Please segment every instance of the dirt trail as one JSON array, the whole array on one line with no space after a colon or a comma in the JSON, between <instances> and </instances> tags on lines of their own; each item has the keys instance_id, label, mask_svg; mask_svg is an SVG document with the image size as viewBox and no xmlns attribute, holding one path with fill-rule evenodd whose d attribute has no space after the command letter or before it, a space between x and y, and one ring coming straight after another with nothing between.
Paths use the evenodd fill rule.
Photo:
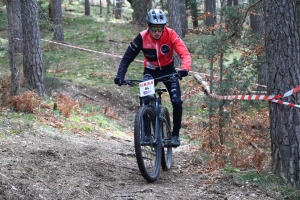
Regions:
<instances>
[{"instance_id":1,"label":"dirt trail","mask_svg":"<svg viewBox=\"0 0 300 200\"><path fill-rule=\"evenodd\" d=\"M269 200L274 199L257 187L250 184L240 184L231 177L220 174L213 176L202 174L189 169L195 157L189 150L189 145L185 142L178 148L174 150L173 164L171 170L166 172L162 171L157 181L150 184L143 179L138 170L135 158L132 138L118 138L112 135L94 132L84 135L77 135L73 133L61 132L53 128L38 127L33 124L23 124L6 117L1 116L0 120L1 126L0 130L3 134L10 127L21 130L21 134L8 136L0 139L0 199L7 200L22 199L27 200L78 199L82 200L115 199L125 200L144 199L183 199L257 199ZM201 172L201 161L197 169ZM75 93L81 90L78 87Z\"/></svg>"},{"instance_id":2,"label":"dirt trail","mask_svg":"<svg viewBox=\"0 0 300 200\"><path fill-rule=\"evenodd\" d=\"M196 173L186 170L190 162L189 157L191 156L185 148L187 144L183 145L174 151L174 161L172 169L166 173L162 171L157 181L150 184L143 179L138 170L134 155L133 140L121 139L96 133L88 136L80 136L72 134L43 130L28 130L24 132L20 135L14 135L1 141L0 148L1 153L0 174L1 178L0 187L0 199L122 199L273 199L262 193L256 186L239 184L230 177L224 177L220 175L211 180L210 176ZM207 184L210 180L213 184ZM8 121L1 123L10 123Z\"/></svg>"}]
</instances>

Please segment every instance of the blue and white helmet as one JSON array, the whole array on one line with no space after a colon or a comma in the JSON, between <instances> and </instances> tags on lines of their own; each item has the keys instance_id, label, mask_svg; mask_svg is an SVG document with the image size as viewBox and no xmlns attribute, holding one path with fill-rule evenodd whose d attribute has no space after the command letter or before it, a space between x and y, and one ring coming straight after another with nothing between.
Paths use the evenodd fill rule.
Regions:
<instances>
[{"instance_id":1,"label":"blue and white helmet","mask_svg":"<svg viewBox=\"0 0 300 200\"><path fill-rule=\"evenodd\" d=\"M167 22L166 14L161 10L159 9L151 9L148 13L146 19L146 20L148 24L165 25Z\"/></svg>"}]
</instances>

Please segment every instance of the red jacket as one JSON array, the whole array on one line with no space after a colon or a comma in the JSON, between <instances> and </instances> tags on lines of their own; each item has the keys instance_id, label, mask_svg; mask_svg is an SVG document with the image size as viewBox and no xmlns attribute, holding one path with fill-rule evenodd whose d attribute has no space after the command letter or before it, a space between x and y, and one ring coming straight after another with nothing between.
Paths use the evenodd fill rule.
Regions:
<instances>
[{"instance_id":1,"label":"red jacket","mask_svg":"<svg viewBox=\"0 0 300 200\"><path fill-rule=\"evenodd\" d=\"M135 58L139 53L142 49L144 56L144 67L150 64L159 67L166 67L170 65L173 61L174 49L181 59L182 63L181 68L189 71L191 66L191 57L189 52L184 43L174 30L164 26L164 31L160 39L156 40L150 34L148 29L141 32L134 39L130 44L123 57L119 66L118 72L117 76L122 78L126 75L127 69L130 64Z\"/></svg>"}]
</instances>

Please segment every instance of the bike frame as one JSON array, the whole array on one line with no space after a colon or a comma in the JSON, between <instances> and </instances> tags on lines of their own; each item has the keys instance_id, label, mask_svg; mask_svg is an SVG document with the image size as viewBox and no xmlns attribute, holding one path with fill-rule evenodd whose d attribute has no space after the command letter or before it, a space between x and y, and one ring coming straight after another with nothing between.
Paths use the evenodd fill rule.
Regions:
<instances>
[{"instance_id":1,"label":"bike frame","mask_svg":"<svg viewBox=\"0 0 300 200\"><path fill-rule=\"evenodd\" d=\"M160 165L164 171L170 169L172 160L172 150L170 134L171 132L170 122L168 109L162 106L162 94L168 90L165 88L156 88L157 82L171 81L178 77L178 73L174 73L154 79L149 75L144 76L143 80L124 80L121 84L133 86L139 83L143 82L140 86L140 107L136 115L134 130L134 144L138 166L142 175L148 182L152 182L156 180L159 174ZM156 156L148 159L149 163L144 161L146 161L147 154ZM146 133L148 137L146 141ZM167 151L164 150L166 146Z\"/></svg>"},{"instance_id":2,"label":"bike frame","mask_svg":"<svg viewBox=\"0 0 300 200\"><path fill-rule=\"evenodd\" d=\"M154 133L155 139L153 142L154 144L161 140L162 143L162 137L160 133L160 124L162 120L166 120L161 116L160 115L160 108L162 104L161 101L161 96L163 93L164 92L168 92L166 91L168 90L159 88L160 89L155 89L156 94L143 97L139 97L141 98L141 106L149 106L153 107L155 115L155 129ZM170 127L168 127L169 131L171 131ZM158 97L156 96L157 94L158 96ZM164 145L163 142L162 145ZM160 140L159 138L160 136Z\"/></svg>"},{"instance_id":3,"label":"bike frame","mask_svg":"<svg viewBox=\"0 0 300 200\"><path fill-rule=\"evenodd\" d=\"M154 143L156 143L161 140L163 148L164 147L170 145L170 141L162 141L162 136L159 131L160 127L160 122L167 121L161 116L160 115L160 108L162 104L161 97L162 94L168 91L164 88L155 88L155 93L156 94L143 97L140 97L140 105L143 106L152 106L154 110L155 116L155 138ZM168 78L168 80L178 78L178 74L174 72L174 74L167 75L154 79L155 83L155 85L159 82L163 82L165 78ZM142 82L145 80L128 79L126 83L127 85L134 86L136 82ZM171 127L168 126L168 131L171 131ZM158 95L158 97L155 96ZM150 103L153 102L153 104Z\"/></svg>"},{"instance_id":4,"label":"bike frame","mask_svg":"<svg viewBox=\"0 0 300 200\"><path fill-rule=\"evenodd\" d=\"M156 124L155 124L157 128L155 130L155 136L157 140L159 136L160 138L161 143L162 141L162 145L163 147L168 146L168 145L167 141L163 141L162 139L162 135L160 131L160 129L162 125L162 123L166 121L166 119L160 114L161 109L160 109L162 105L161 96L163 93L168 91L165 89L156 89L156 93L158 94L158 97L156 98L154 110L155 112ZM167 127L168 131L171 131L171 127L168 125Z\"/></svg>"}]
</instances>

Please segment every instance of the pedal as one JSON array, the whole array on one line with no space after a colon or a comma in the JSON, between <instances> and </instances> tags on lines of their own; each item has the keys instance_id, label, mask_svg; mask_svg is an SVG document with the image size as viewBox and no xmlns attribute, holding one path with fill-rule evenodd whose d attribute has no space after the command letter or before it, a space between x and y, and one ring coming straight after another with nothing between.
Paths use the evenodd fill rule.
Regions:
<instances>
[{"instance_id":1,"label":"pedal","mask_svg":"<svg viewBox=\"0 0 300 200\"><path fill-rule=\"evenodd\" d=\"M164 147L168 147L166 148L171 147L172 147L171 144L171 140L165 140L163 141Z\"/></svg>"}]
</instances>

